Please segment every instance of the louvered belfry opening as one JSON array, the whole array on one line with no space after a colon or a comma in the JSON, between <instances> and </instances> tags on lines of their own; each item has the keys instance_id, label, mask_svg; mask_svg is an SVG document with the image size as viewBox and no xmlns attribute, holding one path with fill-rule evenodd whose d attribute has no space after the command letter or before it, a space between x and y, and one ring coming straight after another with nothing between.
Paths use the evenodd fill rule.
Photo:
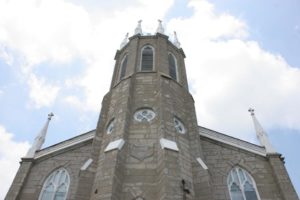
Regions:
<instances>
[{"instance_id":1,"label":"louvered belfry opening","mask_svg":"<svg viewBox=\"0 0 300 200\"><path fill-rule=\"evenodd\" d=\"M173 79L177 80L177 75L176 62L174 56L171 54L169 54L168 57L169 67L169 71L170 75Z\"/></svg>"},{"instance_id":2,"label":"louvered belfry opening","mask_svg":"<svg viewBox=\"0 0 300 200\"><path fill-rule=\"evenodd\" d=\"M153 49L150 47L148 46L144 48L142 52L142 58L141 71L152 71L153 69Z\"/></svg>"},{"instance_id":3,"label":"louvered belfry opening","mask_svg":"<svg viewBox=\"0 0 300 200\"><path fill-rule=\"evenodd\" d=\"M126 55L123 59L123 61L121 65L120 81L125 75L127 66L127 64L128 56Z\"/></svg>"}]
</instances>

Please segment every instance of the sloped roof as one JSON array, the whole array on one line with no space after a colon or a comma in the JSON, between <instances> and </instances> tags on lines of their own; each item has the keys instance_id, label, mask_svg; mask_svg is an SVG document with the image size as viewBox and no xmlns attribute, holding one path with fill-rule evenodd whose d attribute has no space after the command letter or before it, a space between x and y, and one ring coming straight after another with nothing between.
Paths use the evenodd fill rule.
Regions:
<instances>
[{"instance_id":1,"label":"sloped roof","mask_svg":"<svg viewBox=\"0 0 300 200\"><path fill-rule=\"evenodd\" d=\"M264 147L254 144L248 142L231 136L221 133L214 131L204 127L199 126L199 131L200 137L205 137L222 143L226 144L245 150L262 156L266 156L266 152Z\"/></svg>"},{"instance_id":2,"label":"sloped roof","mask_svg":"<svg viewBox=\"0 0 300 200\"><path fill-rule=\"evenodd\" d=\"M266 156L266 152L264 147L244 141L239 139L207 128L199 126L199 133L200 137L205 137L219 142L239 148L248 151L262 156ZM74 137L56 144L37 151L33 159L37 159L50 154L76 145L93 139L95 135L96 131L95 129L90 131Z\"/></svg>"},{"instance_id":3,"label":"sloped roof","mask_svg":"<svg viewBox=\"0 0 300 200\"><path fill-rule=\"evenodd\" d=\"M87 132L69 139L56 144L45 148L40 150L41 151L37 151L34 157L34 159L37 159L47 155L58 151L66 148L71 147L78 144L85 142L94 138L96 130L92 130L88 132Z\"/></svg>"}]
</instances>

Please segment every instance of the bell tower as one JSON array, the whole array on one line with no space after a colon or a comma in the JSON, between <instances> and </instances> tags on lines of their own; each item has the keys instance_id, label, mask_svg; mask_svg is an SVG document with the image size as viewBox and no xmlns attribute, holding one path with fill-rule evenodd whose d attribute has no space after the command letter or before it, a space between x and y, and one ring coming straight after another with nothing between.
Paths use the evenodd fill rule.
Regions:
<instances>
[{"instance_id":1,"label":"bell tower","mask_svg":"<svg viewBox=\"0 0 300 200\"><path fill-rule=\"evenodd\" d=\"M173 200L192 199L208 199L211 194L208 174L202 159L202 153L193 97L189 93L184 60L185 56L175 33L175 40L171 42L165 34L160 20L156 33L152 35L143 35L140 20L134 34L129 39L127 34L115 56L116 61L111 83L110 90L103 99L101 112L97 126L95 138L93 144L93 161L94 180L91 186L91 199L100 200L165 199Z\"/></svg>"}]
</instances>

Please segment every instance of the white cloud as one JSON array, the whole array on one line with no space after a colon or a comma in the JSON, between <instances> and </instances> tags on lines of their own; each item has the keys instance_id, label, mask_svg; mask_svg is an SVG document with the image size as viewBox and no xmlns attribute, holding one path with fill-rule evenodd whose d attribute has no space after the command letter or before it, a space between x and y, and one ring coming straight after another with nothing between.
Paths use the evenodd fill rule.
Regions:
<instances>
[{"instance_id":1,"label":"white cloud","mask_svg":"<svg viewBox=\"0 0 300 200\"><path fill-rule=\"evenodd\" d=\"M0 1L0 43L6 47L15 50L24 56L25 62L23 70L30 92L31 103L37 108L50 105L60 98L71 105L81 109L85 104L83 111L99 111L99 103L109 87L112 70L114 65L113 54L128 30L132 33L136 25L136 21L142 17L144 32L154 32L157 24L156 18L164 18L175 1L170 0L145 2L141 0L131 1L125 6L120 6L112 2L103 7L93 8L87 4L74 3L58 0L53 1L47 0L38 1L29 0L25 1ZM254 106L260 119L268 128L276 125L299 129L299 115L296 110L300 92L296 86L299 82L299 69L290 67L280 55L275 55L262 49L257 42L247 40L248 32L247 24L241 20L227 13L217 13L212 4L204 0L193 0L188 2L193 11L191 17L183 18L173 18L166 24L168 33L176 29L187 56L186 62L187 70L191 85L191 90L195 95L199 124L236 134L249 132L252 128L250 120L246 113L248 106ZM61 63L69 62L75 58L80 58L85 64L85 71L65 81L65 85L51 85L46 76L37 78L34 72L34 67L43 62L47 61ZM84 89L84 96L79 98L72 94L65 94L64 90ZM238 125L234 119L239 119Z\"/></svg>"},{"instance_id":2,"label":"white cloud","mask_svg":"<svg viewBox=\"0 0 300 200\"><path fill-rule=\"evenodd\" d=\"M30 88L30 92L29 94L30 98L32 101L31 103L34 107L39 108L43 106L50 106L55 100L57 96L60 89L58 86L55 86L48 83L46 83L46 80L42 78L38 78L33 74L32 73L28 79L28 84Z\"/></svg>"},{"instance_id":3,"label":"white cloud","mask_svg":"<svg viewBox=\"0 0 300 200\"><path fill-rule=\"evenodd\" d=\"M1 124L0 126L0 164L1 168L0 173L1 180L0 183L0 199L4 199L5 196L19 167L19 162L21 157L24 156L29 148L29 143L27 142L20 142L14 141L13 136L13 134L9 133Z\"/></svg>"},{"instance_id":4,"label":"white cloud","mask_svg":"<svg viewBox=\"0 0 300 200\"><path fill-rule=\"evenodd\" d=\"M168 30L177 30L182 44L187 56L186 63L187 70L195 100L199 124L208 127L249 140L254 138L254 131L252 127L251 120L247 112L249 106L256 108L258 117L266 129L277 126L300 130L300 115L299 111L300 91L299 87L297 87L300 83L300 69L291 67L280 55L275 55L261 48L257 42L247 40L247 26L243 21L228 14L220 14L215 11L213 5L205 1L191 1L190 5L195 11L193 15L189 18L172 19L168 25Z\"/></svg>"}]
</instances>

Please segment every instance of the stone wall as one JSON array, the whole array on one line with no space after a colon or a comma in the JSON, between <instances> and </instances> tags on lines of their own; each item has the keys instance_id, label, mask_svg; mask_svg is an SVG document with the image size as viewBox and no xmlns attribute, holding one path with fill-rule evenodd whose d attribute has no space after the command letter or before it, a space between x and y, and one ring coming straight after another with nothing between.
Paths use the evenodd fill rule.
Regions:
<instances>
[{"instance_id":1,"label":"stone wall","mask_svg":"<svg viewBox=\"0 0 300 200\"><path fill-rule=\"evenodd\" d=\"M55 170L61 167L65 168L68 172L70 176L70 184L67 199L70 200L76 200L75 193L77 188L77 184L80 174L80 169L82 166L91 155L91 141L78 145L72 147L74 148L65 149L62 151L51 154L36 160L34 162L31 168L26 181L22 188L19 199L24 200L37 200L39 196L44 183L48 176Z\"/></svg>"}]
</instances>

